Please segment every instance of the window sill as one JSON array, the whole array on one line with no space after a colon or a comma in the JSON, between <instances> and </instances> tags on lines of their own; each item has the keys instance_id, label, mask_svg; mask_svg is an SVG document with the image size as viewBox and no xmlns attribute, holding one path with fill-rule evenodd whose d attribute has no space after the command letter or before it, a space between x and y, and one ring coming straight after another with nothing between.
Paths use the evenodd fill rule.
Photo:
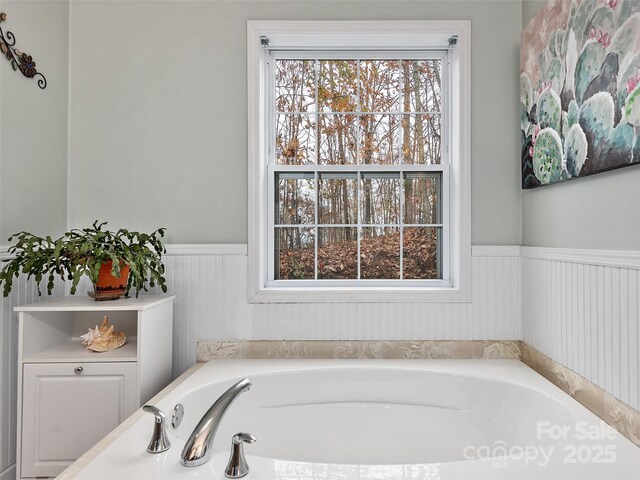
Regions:
<instances>
[{"instance_id":1,"label":"window sill","mask_svg":"<svg viewBox=\"0 0 640 480\"><path fill-rule=\"evenodd\" d=\"M306 288L273 288L265 287L249 294L249 303L432 303L471 303L471 297L470 292L459 288L448 287L402 287L392 288L358 287L324 288L320 287Z\"/></svg>"}]
</instances>

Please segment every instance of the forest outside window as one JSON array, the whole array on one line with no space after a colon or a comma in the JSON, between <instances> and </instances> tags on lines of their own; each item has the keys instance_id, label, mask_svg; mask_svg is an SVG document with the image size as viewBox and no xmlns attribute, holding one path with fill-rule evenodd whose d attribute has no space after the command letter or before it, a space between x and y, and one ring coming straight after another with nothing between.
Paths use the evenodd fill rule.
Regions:
<instances>
[{"instance_id":1,"label":"forest outside window","mask_svg":"<svg viewBox=\"0 0 640 480\"><path fill-rule=\"evenodd\" d=\"M367 285L372 280L389 282L425 280L440 281L446 278L448 222L444 215L447 185L447 162L442 150L443 116L447 114L445 104L446 52L394 52L360 53L339 52L341 58L332 58L336 52L319 56L283 52L271 56L269 64L273 77L274 127L272 133L273 146L268 179L273 192L273 280L290 283L314 280L319 285Z\"/></svg>"},{"instance_id":2,"label":"forest outside window","mask_svg":"<svg viewBox=\"0 0 640 480\"><path fill-rule=\"evenodd\" d=\"M327 293L321 301L340 298L344 292L352 299L376 300L370 293L423 292L430 290L460 291L463 264L468 262L460 253L469 232L462 226L468 174L462 167L461 130L463 108L467 99L460 96L459 57L452 53L443 33L436 35L435 46L424 47L426 37L416 37L399 22L390 22L403 36L389 36L389 40L410 39L399 45L384 44L386 35L375 35L376 48L366 45L368 35L344 34L326 37L329 48L324 48L322 34L262 36L256 95L261 101L251 105L252 79L249 75L250 102L248 111L258 113L261 120L253 131L250 117L250 260L250 282L256 273L259 281L250 286L250 295L264 291L277 292L273 299L313 301L317 292ZM469 23L449 22L466 34ZM255 22L254 38L263 25L269 27L269 22ZM286 31L289 22L274 22ZM357 30L368 22L352 22ZM260 245L251 244L253 238L260 240Z\"/></svg>"}]
</instances>

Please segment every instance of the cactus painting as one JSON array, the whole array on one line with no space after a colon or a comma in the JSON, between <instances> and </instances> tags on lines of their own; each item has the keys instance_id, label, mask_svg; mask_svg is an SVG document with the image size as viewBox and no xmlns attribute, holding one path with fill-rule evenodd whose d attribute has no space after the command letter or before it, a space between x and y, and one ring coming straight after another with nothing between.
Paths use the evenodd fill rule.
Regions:
<instances>
[{"instance_id":1,"label":"cactus painting","mask_svg":"<svg viewBox=\"0 0 640 480\"><path fill-rule=\"evenodd\" d=\"M522 186L527 189L640 163L640 0L549 0L522 32L520 70L520 99Z\"/></svg>"}]
</instances>

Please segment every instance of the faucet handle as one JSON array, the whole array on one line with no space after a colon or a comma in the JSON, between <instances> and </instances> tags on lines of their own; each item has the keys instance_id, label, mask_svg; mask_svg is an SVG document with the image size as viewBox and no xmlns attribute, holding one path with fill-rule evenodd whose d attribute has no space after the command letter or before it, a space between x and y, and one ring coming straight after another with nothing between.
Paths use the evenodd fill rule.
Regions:
<instances>
[{"instance_id":1,"label":"faucet handle","mask_svg":"<svg viewBox=\"0 0 640 480\"><path fill-rule=\"evenodd\" d=\"M257 441L256 437L251 434L243 432L239 432L241 433L238 433L232 437L232 441L234 445L237 445L243 442L246 443L251 444Z\"/></svg>"},{"instance_id":2,"label":"faucet handle","mask_svg":"<svg viewBox=\"0 0 640 480\"><path fill-rule=\"evenodd\" d=\"M161 410L154 406L150 405L143 405L143 411L154 414L154 427L151 439L147 448L147 452L154 454L161 453L169 449L171 445L167 435L166 428L165 415Z\"/></svg>"},{"instance_id":3,"label":"faucet handle","mask_svg":"<svg viewBox=\"0 0 640 480\"><path fill-rule=\"evenodd\" d=\"M249 472L249 468L244 455L243 443L248 443L250 444L256 442L256 437L248 433L242 432L232 436L232 444L231 455L227 466L225 470L225 477L235 479L246 476Z\"/></svg>"}]
</instances>

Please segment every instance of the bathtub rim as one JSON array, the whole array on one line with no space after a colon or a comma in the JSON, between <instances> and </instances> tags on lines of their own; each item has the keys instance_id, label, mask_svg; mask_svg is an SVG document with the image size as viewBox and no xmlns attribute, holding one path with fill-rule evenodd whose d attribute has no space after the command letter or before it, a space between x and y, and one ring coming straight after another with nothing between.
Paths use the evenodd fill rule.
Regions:
<instances>
[{"instance_id":1,"label":"bathtub rim","mask_svg":"<svg viewBox=\"0 0 640 480\"><path fill-rule=\"evenodd\" d=\"M396 369L401 366L409 370L434 371L452 375L465 369L477 370L481 374L458 373L462 376L497 381L495 368L503 371L510 379L500 381L533 389L558 401L569 408L578 408L598 417L595 413L533 368L519 359L214 359L207 362L196 363L146 403L155 405L160 404L171 394L185 395L201 387L194 381L194 374L204 369L213 369L215 364L215 373L224 378L217 378L216 382L230 381L246 375L241 370L245 368L253 368L255 375L260 373L255 371L256 367L264 373L283 373L295 371L314 370L324 367L329 369L344 368L375 368ZM72 479L86 467L124 432L146 414L140 408L60 474L56 479L61 480ZM610 425L626 440L632 443L627 437L614 426ZM292 364L303 364L304 368L293 368ZM533 383L537 387L524 383L524 379ZM492 371L493 376L487 375L486 371ZM442 368L449 371L442 372Z\"/></svg>"}]
</instances>

